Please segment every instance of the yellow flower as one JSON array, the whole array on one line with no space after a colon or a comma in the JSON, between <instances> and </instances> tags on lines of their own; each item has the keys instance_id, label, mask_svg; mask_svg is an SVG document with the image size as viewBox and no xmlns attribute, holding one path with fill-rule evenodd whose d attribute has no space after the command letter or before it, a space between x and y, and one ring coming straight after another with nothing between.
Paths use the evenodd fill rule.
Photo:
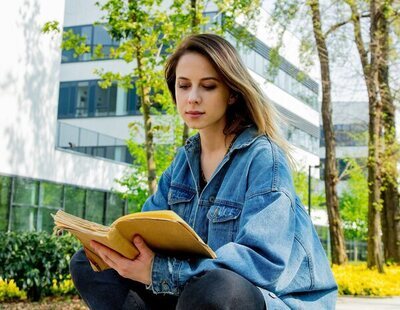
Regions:
<instances>
[{"instance_id":1,"label":"yellow flower","mask_svg":"<svg viewBox=\"0 0 400 310\"><path fill-rule=\"evenodd\" d=\"M382 296L396 296L400 295L400 266L396 266L394 265L385 267L385 273L381 274L375 269L368 269L365 263L360 263L356 264L348 264L343 266L333 265L332 269L339 287L339 295Z\"/></svg>"}]
</instances>

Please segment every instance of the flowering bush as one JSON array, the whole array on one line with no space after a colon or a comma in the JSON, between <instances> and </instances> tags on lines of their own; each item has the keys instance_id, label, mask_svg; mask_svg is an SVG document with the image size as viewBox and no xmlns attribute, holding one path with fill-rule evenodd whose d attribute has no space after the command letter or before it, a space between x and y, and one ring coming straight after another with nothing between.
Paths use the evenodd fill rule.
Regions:
<instances>
[{"instance_id":1,"label":"flowering bush","mask_svg":"<svg viewBox=\"0 0 400 310\"><path fill-rule=\"evenodd\" d=\"M57 296L63 296L77 294L77 292L71 279L70 275L66 276L68 277L63 278L63 276L60 276L58 280L53 278L52 282L52 286L50 289L52 295Z\"/></svg>"},{"instance_id":2,"label":"flowering bush","mask_svg":"<svg viewBox=\"0 0 400 310\"><path fill-rule=\"evenodd\" d=\"M13 279L18 287L27 293L27 298L34 301L39 301L43 296L48 296L52 294L51 290L53 283L53 279L65 279L69 274L69 270L68 266L72 255L81 247L80 242L75 238L68 234L58 237L42 232L0 232L0 276L4 279Z\"/></svg>"},{"instance_id":3,"label":"flowering bush","mask_svg":"<svg viewBox=\"0 0 400 310\"><path fill-rule=\"evenodd\" d=\"M27 296L26 297L26 292L20 290L17 286L14 280L3 280L0 276L0 302L8 301L21 300L25 300Z\"/></svg>"},{"instance_id":4,"label":"flowering bush","mask_svg":"<svg viewBox=\"0 0 400 310\"><path fill-rule=\"evenodd\" d=\"M338 285L340 295L350 295L373 296L396 296L400 295L400 266L385 266L385 273L381 274L375 269L368 269L365 263L361 263L357 264L350 264L342 266L333 265L332 269Z\"/></svg>"}]
</instances>

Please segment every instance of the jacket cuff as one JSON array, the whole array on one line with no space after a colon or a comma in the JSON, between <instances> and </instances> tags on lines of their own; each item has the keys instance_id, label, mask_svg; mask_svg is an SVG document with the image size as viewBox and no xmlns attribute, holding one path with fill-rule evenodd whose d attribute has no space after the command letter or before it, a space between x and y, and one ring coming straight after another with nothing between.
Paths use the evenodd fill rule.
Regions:
<instances>
[{"instance_id":1,"label":"jacket cuff","mask_svg":"<svg viewBox=\"0 0 400 310\"><path fill-rule=\"evenodd\" d=\"M178 278L179 266L181 262L175 258L171 257L163 256L156 254L153 261L152 274L152 282L151 287L147 287L155 294L163 294L178 295L180 294L180 290Z\"/></svg>"}]
</instances>

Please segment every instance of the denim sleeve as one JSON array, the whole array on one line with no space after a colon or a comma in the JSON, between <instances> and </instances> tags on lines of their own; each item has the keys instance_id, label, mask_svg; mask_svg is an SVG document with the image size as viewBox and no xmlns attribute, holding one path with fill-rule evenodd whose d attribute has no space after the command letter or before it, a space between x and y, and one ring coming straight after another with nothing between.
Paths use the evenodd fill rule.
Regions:
<instances>
[{"instance_id":1,"label":"denim sleeve","mask_svg":"<svg viewBox=\"0 0 400 310\"><path fill-rule=\"evenodd\" d=\"M273 290L288 262L294 237L295 217L293 208L294 203L289 194L284 191L269 191L255 194L245 200L239 225L239 230L234 242L227 243L216 251L217 259L202 259L182 260L169 256L156 255L153 263L152 276L152 291L157 294L161 293L166 294L179 295L185 283L193 277L205 271L217 268L223 268L231 270L246 278L256 285L268 289Z\"/></svg>"}]
</instances>

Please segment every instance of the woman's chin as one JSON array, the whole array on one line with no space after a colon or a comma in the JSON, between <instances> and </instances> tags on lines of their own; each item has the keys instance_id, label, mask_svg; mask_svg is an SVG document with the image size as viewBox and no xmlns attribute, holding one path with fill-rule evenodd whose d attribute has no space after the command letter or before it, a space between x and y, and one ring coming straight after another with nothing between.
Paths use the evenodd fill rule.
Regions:
<instances>
[{"instance_id":1,"label":"woman's chin","mask_svg":"<svg viewBox=\"0 0 400 310\"><path fill-rule=\"evenodd\" d=\"M190 122L185 122L185 124L186 124L188 128L196 130L200 129L202 127L198 124L195 124L195 123L188 121Z\"/></svg>"}]
</instances>

